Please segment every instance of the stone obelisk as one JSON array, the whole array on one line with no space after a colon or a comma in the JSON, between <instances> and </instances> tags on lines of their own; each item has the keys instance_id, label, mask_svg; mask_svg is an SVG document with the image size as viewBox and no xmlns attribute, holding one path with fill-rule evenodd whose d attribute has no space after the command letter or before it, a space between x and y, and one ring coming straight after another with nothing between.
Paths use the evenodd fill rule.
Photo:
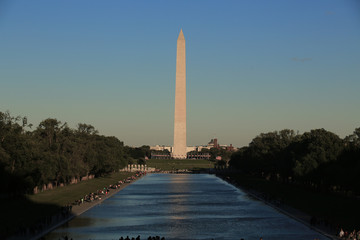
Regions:
<instances>
[{"instance_id":1,"label":"stone obelisk","mask_svg":"<svg viewBox=\"0 0 360 240\"><path fill-rule=\"evenodd\" d=\"M174 144L172 154L172 158L182 159L186 158L186 105L186 64L185 43L185 39L181 28L181 30L177 40L177 45L176 68L176 79L175 102L174 129Z\"/></svg>"}]
</instances>

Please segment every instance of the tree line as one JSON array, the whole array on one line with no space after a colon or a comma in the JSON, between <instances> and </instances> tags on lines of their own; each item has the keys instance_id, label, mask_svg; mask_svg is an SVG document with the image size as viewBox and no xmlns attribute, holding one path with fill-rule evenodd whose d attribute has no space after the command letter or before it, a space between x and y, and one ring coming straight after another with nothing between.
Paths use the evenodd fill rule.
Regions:
<instances>
[{"instance_id":1,"label":"tree line","mask_svg":"<svg viewBox=\"0 0 360 240\"><path fill-rule=\"evenodd\" d=\"M321 129L317 129L301 134L289 129L261 134L253 139L249 145L240 149L232 155L229 163L231 167L243 171L244 173L290 183L296 183L309 186L318 190L341 192L352 195L360 195L360 182L358 178L360 175L360 128L356 128L353 134L342 139L334 133Z\"/></svg>"},{"instance_id":2,"label":"tree line","mask_svg":"<svg viewBox=\"0 0 360 240\"><path fill-rule=\"evenodd\" d=\"M70 128L67 124L52 118L45 119L32 131L32 124L28 124L26 117L14 117L8 112L0 112L0 189L1 193L14 194L31 193L36 186L40 187L49 183L57 186L61 184L68 184L75 179L80 179L85 176L94 175L95 177L104 175L118 170L126 166L132 159L142 155L138 150L123 145L125 144L115 137L111 137L99 135L97 130L91 125L83 123L79 123L76 129Z\"/></svg>"}]
</instances>

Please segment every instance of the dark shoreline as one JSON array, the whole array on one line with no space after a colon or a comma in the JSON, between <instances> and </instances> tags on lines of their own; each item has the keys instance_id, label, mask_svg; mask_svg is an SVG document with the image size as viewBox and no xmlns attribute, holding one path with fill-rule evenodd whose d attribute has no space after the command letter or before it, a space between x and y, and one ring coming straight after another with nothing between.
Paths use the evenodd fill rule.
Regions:
<instances>
[{"instance_id":1,"label":"dark shoreline","mask_svg":"<svg viewBox=\"0 0 360 240\"><path fill-rule=\"evenodd\" d=\"M225 174L221 173L216 173L215 175L230 184L237 188L246 193L253 198L258 200L262 202L293 219L318 232L326 237L335 240L342 239L336 236L337 233L328 229L324 229L310 224L312 217L309 215L283 203L276 200L270 200L268 197L267 200L264 196L264 193L262 193L253 189L249 189L242 186L236 181L230 177Z\"/></svg>"},{"instance_id":2,"label":"dark shoreline","mask_svg":"<svg viewBox=\"0 0 360 240\"><path fill-rule=\"evenodd\" d=\"M247 193L251 197L260 201L266 204L280 212L292 218L310 228L331 239L337 240L341 239L335 235L337 234L332 232L328 229L322 229L312 225L310 223L311 216L304 213L298 210L284 204L271 201L268 199L264 198L264 194L255 190L246 188L235 181L225 174L223 173L215 173L212 171L202 171L180 172L175 172L161 171L154 174L161 174L165 173L172 174L212 174L216 176L237 188ZM53 224L44 230L40 233L34 236L16 235L6 239L9 240L17 240L24 239L24 237L30 237L26 239L35 240L40 239L50 232L83 213L99 204L103 201L109 198L131 184L133 182L122 185L119 189L114 189L110 192L108 196L100 200L84 204L78 208L75 206L72 210L71 214L65 218ZM141 178L142 177L135 179L135 181Z\"/></svg>"},{"instance_id":3,"label":"dark shoreline","mask_svg":"<svg viewBox=\"0 0 360 240\"><path fill-rule=\"evenodd\" d=\"M52 231L76 217L96 206L100 204L107 199L111 198L111 197L136 181L142 178L143 174L141 176L128 183L124 183L116 189L111 189L107 195L101 199L90 202L85 202L80 205L76 205L72 207L71 212L63 215L61 214L54 216L49 217L52 223L46 226L42 227L39 233L32 234L31 231L29 234L28 232L24 234L20 233L14 235L5 239L8 240L20 240L24 239L33 240L42 239L46 235Z\"/></svg>"}]
</instances>

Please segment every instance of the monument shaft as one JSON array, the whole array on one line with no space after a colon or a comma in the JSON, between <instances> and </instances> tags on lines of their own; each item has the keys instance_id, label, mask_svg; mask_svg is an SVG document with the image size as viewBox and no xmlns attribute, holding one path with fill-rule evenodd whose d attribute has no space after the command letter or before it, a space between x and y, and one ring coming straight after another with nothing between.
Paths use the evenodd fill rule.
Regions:
<instances>
[{"instance_id":1,"label":"monument shaft","mask_svg":"<svg viewBox=\"0 0 360 240\"><path fill-rule=\"evenodd\" d=\"M185 42L185 38L181 29L177 42L177 46L176 69L176 79L175 102L174 129L174 145L172 154L173 158L186 158L186 96L186 63Z\"/></svg>"}]
</instances>

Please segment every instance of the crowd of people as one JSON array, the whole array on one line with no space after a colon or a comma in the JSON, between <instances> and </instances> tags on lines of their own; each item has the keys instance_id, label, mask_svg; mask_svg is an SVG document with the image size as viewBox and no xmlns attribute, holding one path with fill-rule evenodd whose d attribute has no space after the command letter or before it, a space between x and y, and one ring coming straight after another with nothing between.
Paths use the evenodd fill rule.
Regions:
<instances>
[{"instance_id":1,"label":"crowd of people","mask_svg":"<svg viewBox=\"0 0 360 240\"><path fill-rule=\"evenodd\" d=\"M149 240L165 240L165 237L161 237L160 239L160 236L150 236L146 239ZM136 238L134 237L133 237L130 239L128 235L126 238L120 237L119 240L139 240L141 239L139 234Z\"/></svg>"},{"instance_id":2,"label":"crowd of people","mask_svg":"<svg viewBox=\"0 0 360 240\"><path fill-rule=\"evenodd\" d=\"M49 216L45 217L35 224L27 227L19 226L18 227L16 235L20 238L26 238L30 236L35 236L40 234L47 229L52 226L67 219L73 215L72 210L73 206L80 205L86 202L91 202L97 200L101 200L104 196L108 195L111 189L115 189L119 188L122 184L129 183L142 176L146 174L146 172L137 172L132 176L117 182L116 184L110 185L94 193L90 193L78 200L71 204L69 204L61 208L57 215Z\"/></svg>"},{"instance_id":3,"label":"crowd of people","mask_svg":"<svg viewBox=\"0 0 360 240\"><path fill-rule=\"evenodd\" d=\"M141 240L141 238L139 234L135 239L135 237L129 238L129 236L128 236L125 238L121 236L119 239L120 240ZM155 236L150 236L146 239L149 240L165 240L165 237ZM72 238L68 239L70 238L68 236L64 236L63 239L63 240L73 240Z\"/></svg>"},{"instance_id":4,"label":"crowd of people","mask_svg":"<svg viewBox=\"0 0 360 240\"><path fill-rule=\"evenodd\" d=\"M141 238L139 234L135 239L135 237L129 238L129 236L128 236L125 238L121 236L119 239L120 240L141 240ZM165 237L155 236L150 236L146 239L149 240L165 240ZM64 236L63 239L64 240L74 240L71 238L69 239L68 236ZM261 236L259 240L263 240L263 239ZM246 240L243 238L239 239L242 240ZM213 238L212 240L214 240Z\"/></svg>"},{"instance_id":5,"label":"crowd of people","mask_svg":"<svg viewBox=\"0 0 360 240\"><path fill-rule=\"evenodd\" d=\"M145 174L147 173L143 172L137 172L136 174L132 176L125 179L121 180L114 184L112 184L102 189L98 190L95 192L90 193L86 195L80 199L76 200L72 205L80 205L84 203L85 202L92 202L98 200L100 200L108 195L111 189L116 189L120 188L120 186L126 183L129 183L140 177Z\"/></svg>"},{"instance_id":6,"label":"crowd of people","mask_svg":"<svg viewBox=\"0 0 360 240\"><path fill-rule=\"evenodd\" d=\"M342 239L351 240L360 240L360 230L358 231L354 230L351 232L345 231L341 228L339 233L339 237Z\"/></svg>"}]
</instances>

